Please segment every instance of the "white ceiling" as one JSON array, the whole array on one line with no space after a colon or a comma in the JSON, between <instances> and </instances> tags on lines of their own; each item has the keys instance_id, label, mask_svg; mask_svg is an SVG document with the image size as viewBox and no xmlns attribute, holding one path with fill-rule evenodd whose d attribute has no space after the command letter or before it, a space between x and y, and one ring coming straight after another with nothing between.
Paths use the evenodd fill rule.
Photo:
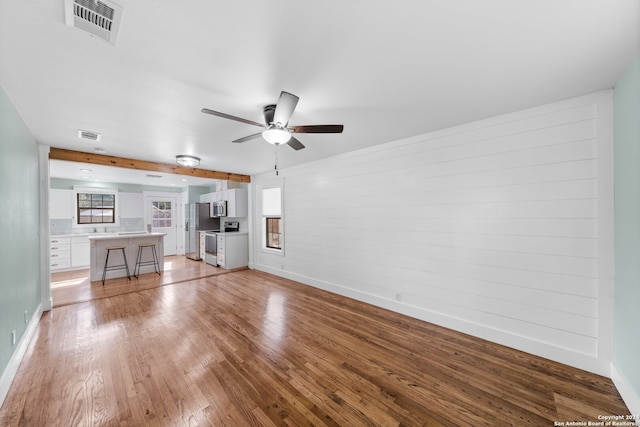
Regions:
<instances>
[{"instance_id":1,"label":"white ceiling","mask_svg":"<svg viewBox=\"0 0 640 427\"><path fill-rule=\"evenodd\" d=\"M288 147L279 147L280 168L611 87L640 52L640 3L636 0L465 0L325 1L113 0L125 10L115 47L78 29L64 24L64 0L0 0L0 83L38 141L49 146L91 152L98 146L111 155L173 164L176 154L192 154L202 158L201 168L252 175L273 169L274 147L260 139L236 145L229 141L260 131L256 127L200 113L205 107L262 123L262 106L276 102L282 89L301 97L289 125L344 124L344 133L336 135L297 135L307 148L296 152ZM100 143L88 143L77 138L78 128L102 133ZM63 175L63 167L53 169Z\"/></svg>"}]
</instances>

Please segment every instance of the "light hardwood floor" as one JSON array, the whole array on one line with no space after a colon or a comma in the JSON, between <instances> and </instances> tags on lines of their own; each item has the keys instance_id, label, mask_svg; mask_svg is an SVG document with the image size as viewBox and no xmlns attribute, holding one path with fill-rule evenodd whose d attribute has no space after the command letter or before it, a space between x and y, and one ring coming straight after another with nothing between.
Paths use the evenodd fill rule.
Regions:
<instances>
[{"instance_id":1,"label":"light hardwood floor","mask_svg":"<svg viewBox=\"0 0 640 427\"><path fill-rule=\"evenodd\" d=\"M147 273L139 275L139 279L132 276L130 282L126 277L107 280L103 286L101 281L89 282L89 269L55 272L51 274L51 287L53 306L57 307L74 303L88 301L157 287L210 276L229 273L228 270L212 266L202 261L195 261L182 256L165 256L164 261L164 270L161 275L154 273Z\"/></svg>"},{"instance_id":2,"label":"light hardwood floor","mask_svg":"<svg viewBox=\"0 0 640 427\"><path fill-rule=\"evenodd\" d=\"M156 426L181 425L275 426L396 426L400 425L497 426L553 426L555 421L597 421L598 415L621 415L629 413L610 380L602 377L261 272L246 270L54 308L44 315L0 413L0 426Z\"/></svg>"}]
</instances>

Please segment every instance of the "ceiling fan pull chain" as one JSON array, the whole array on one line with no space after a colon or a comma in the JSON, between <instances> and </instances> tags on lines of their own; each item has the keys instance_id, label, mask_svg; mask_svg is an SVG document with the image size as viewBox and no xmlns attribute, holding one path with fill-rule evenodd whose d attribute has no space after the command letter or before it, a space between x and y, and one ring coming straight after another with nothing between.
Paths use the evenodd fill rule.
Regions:
<instances>
[{"instance_id":1,"label":"ceiling fan pull chain","mask_svg":"<svg viewBox=\"0 0 640 427\"><path fill-rule=\"evenodd\" d=\"M275 171L277 176L279 175L278 166L278 148L279 144L274 144L275 154Z\"/></svg>"}]
</instances>

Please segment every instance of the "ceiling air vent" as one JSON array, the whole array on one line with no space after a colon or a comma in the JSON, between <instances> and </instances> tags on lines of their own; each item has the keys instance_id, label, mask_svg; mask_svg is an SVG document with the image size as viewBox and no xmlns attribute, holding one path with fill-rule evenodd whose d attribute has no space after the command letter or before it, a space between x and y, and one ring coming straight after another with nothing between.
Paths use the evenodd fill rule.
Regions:
<instances>
[{"instance_id":1,"label":"ceiling air vent","mask_svg":"<svg viewBox=\"0 0 640 427\"><path fill-rule=\"evenodd\" d=\"M76 27L104 40L115 46L123 9L119 6L107 1L93 0L65 0L65 20L67 25Z\"/></svg>"},{"instance_id":2,"label":"ceiling air vent","mask_svg":"<svg viewBox=\"0 0 640 427\"><path fill-rule=\"evenodd\" d=\"M78 138L93 141L100 141L102 135L98 133L85 130L78 129Z\"/></svg>"}]
</instances>

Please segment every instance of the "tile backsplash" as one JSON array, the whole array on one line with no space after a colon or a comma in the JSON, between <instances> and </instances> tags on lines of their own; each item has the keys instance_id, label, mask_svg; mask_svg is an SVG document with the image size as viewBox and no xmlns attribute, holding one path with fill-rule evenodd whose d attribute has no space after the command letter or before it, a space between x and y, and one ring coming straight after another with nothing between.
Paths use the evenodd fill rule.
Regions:
<instances>
[{"instance_id":1,"label":"tile backsplash","mask_svg":"<svg viewBox=\"0 0 640 427\"><path fill-rule=\"evenodd\" d=\"M52 235L65 234L79 234L92 232L96 229L101 232L105 230L105 225L101 224L92 226L80 227L73 227L71 218L66 219L51 219L50 226L50 232ZM120 226L106 226L107 231L112 232L135 231L139 231L146 230L145 222L143 218L120 218Z\"/></svg>"}]
</instances>

